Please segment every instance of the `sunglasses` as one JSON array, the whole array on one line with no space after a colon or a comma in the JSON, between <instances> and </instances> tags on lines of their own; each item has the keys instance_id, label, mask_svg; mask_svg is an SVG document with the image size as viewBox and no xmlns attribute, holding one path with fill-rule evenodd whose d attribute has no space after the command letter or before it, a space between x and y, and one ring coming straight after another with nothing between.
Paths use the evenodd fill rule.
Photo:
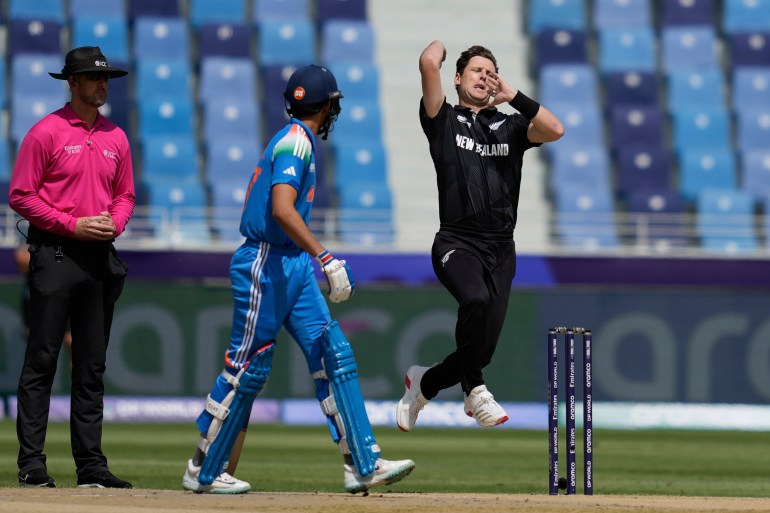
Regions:
<instances>
[{"instance_id":1,"label":"sunglasses","mask_svg":"<svg viewBox=\"0 0 770 513\"><path fill-rule=\"evenodd\" d=\"M93 72L91 73L83 73L82 75L86 77L87 80L92 81L99 81L103 80L105 81L109 81L110 77L108 73L102 72Z\"/></svg>"}]
</instances>

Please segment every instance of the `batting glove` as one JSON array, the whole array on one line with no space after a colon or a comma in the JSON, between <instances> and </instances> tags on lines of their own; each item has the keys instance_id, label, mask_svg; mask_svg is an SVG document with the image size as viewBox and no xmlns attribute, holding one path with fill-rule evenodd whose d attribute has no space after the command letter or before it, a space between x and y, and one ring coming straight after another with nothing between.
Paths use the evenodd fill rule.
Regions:
<instances>
[{"instance_id":1,"label":"batting glove","mask_svg":"<svg viewBox=\"0 0 770 513\"><path fill-rule=\"evenodd\" d=\"M353 294L355 287L355 282L351 271L345 260L341 260L335 259L326 249L316 257L320 266L326 277L329 284L329 299L334 303L338 303L349 299Z\"/></svg>"}]
</instances>

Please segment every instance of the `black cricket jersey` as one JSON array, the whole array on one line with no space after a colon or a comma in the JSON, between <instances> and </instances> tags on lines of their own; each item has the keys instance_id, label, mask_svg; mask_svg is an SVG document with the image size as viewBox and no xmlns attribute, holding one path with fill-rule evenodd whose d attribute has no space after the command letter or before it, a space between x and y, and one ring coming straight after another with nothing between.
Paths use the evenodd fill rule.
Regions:
<instances>
[{"instance_id":1,"label":"black cricket jersey","mask_svg":"<svg viewBox=\"0 0 770 513\"><path fill-rule=\"evenodd\" d=\"M470 108L450 105L446 100L434 119L428 119L421 99L420 106L420 122L429 142L430 152L436 171L438 184L440 229L484 239L511 240L516 223L524 151L541 143L530 143L527 138L528 120L520 114L507 115L493 107L482 109L475 115Z\"/></svg>"}]
</instances>

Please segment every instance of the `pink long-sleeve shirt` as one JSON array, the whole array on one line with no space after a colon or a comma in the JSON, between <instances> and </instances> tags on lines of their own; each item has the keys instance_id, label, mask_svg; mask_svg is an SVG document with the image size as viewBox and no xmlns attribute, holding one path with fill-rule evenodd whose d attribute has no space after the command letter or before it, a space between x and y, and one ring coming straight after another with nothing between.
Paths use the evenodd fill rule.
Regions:
<instances>
[{"instance_id":1,"label":"pink long-sleeve shirt","mask_svg":"<svg viewBox=\"0 0 770 513\"><path fill-rule=\"evenodd\" d=\"M116 236L122 233L132 214L135 203L135 195L131 154L125 132L100 114L91 128L78 118L68 102L64 107L46 116L31 128L21 144L10 183L9 206L39 229L73 238L78 217L95 216L106 210L110 213L116 226Z\"/></svg>"}]
</instances>

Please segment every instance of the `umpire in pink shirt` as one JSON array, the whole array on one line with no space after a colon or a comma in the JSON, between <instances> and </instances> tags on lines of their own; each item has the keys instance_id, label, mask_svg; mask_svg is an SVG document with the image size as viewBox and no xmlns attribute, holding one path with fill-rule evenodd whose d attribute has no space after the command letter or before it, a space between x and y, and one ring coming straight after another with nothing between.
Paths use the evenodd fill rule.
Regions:
<instances>
[{"instance_id":1,"label":"umpire in pink shirt","mask_svg":"<svg viewBox=\"0 0 770 513\"><path fill-rule=\"evenodd\" d=\"M55 487L55 480L48 474L44 449L50 403L50 395L66 325L70 321L72 336L72 380L70 422L72 453L76 466L78 487L131 488L131 484L111 474L101 447L106 353L115 303L121 292L128 267L118 258L112 243L124 230L133 212L135 197L131 154L125 132L97 112L107 99L109 81L127 75L126 71L111 66L98 47L83 47L70 50L60 73L49 73L54 79L67 80L72 100L62 108L46 116L29 130L20 147L11 179L9 205L29 223L31 308L29 337L18 389L17 434L20 446L18 460L20 486Z\"/></svg>"}]
</instances>

